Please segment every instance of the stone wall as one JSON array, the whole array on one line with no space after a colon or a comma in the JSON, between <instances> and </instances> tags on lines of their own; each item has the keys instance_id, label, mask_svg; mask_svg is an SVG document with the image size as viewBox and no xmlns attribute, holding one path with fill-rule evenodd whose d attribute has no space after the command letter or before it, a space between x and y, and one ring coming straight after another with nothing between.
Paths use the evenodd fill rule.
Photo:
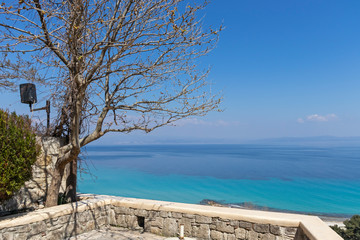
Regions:
<instances>
[{"instance_id":1,"label":"stone wall","mask_svg":"<svg viewBox=\"0 0 360 240\"><path fill-rule=\"evenodd\" d=\"M295 239L295 235L297 231L297 227L287 227L269 224L262 224L239 220L233 220L216 217L211 217L194 214L175 212L147 210L122 207L110 206L109 213L109 224L112 225L135 230L143 228L145 232L148 232L167 237L174 237L178 236L180 224L184 224L185 236L194 237L198 239L229 240L243 239L256 240L286 240ZM140 223L145 223L142 227ZM296 240L302 240L301 237Z\"/></svg>"},{"instance_id":2,"label":"stone wall","mask_svg":"<svg viewBox=\"0 0 360 240\"><path fill-rule=\"evenodd\" d=\"M75 204L69 204L37 210L15 218L0 220L0 240L25 239L65 239L86 232L108 226L113 226L122 229L129 229L150 232L158 235L170 237L178 236L180 223L185 225L185 236L199 239L230 240L234 239L261 240L340 240L342 239L317 217L291 214L285 214L204 206L147 200L104 196L96 196L91 199L85 199Z\"/></svg>"},{"instance_id":3,"label":"stone wall","mask_svg":"<svg viewBox=\"0 0 360 240\"><path fill-rule=\"evenodd\" d=\"M58 156L59 149L62 145L62 141L58 138L48 137L42 137L44 138L37 137L37 141L41 146L41 153L36 162L33 166L32 177L12 198L6 201L0 205L0 214L8 211L12 211L22 209L35 209L43 207L44 202L46 193L51 180L51 173Z\"/></svg>"},{"instance_id":4,"label":"stone wall","mask_svg":"<svg viewBox=\"0 0 360 240\"><path fill-rule=\"evenodd\" d=\"M0 230L0 240L20 239L65 239L79 234L110 225L133 230L138 230L153 233L161 236L172 237L178 236L180 223L185 225L185 236L198 239L229 240L243 239L254 240L287 240L294 239L297 228L293 227L284 227L267 224L259 224L243 221L237 221L215 217L213 218L199 215L162 211L150 211L142 209L136 209L109 205L101 206L74 214L72 213L27 224L6 228Z\"/></svg>"},{"instance_id":5,"label":"stone wall","mask_svg":"<svg viewBox=\"0 0 360 240\"><path fill-rule=\"evenodd\" d=\"M27 239L32 240L47 240L58 240L67 239L73 236L76 236L82 233L97 229L108 224L109 220L107 208L108 210L109 208L105 206L102 206L80 212L63 214L63 215L50 218L44 218L29 222L25 220L23 224L16 225L16 226L2 228L0 221L0 240L23 240Z\"/></svg>"}]
</instances>

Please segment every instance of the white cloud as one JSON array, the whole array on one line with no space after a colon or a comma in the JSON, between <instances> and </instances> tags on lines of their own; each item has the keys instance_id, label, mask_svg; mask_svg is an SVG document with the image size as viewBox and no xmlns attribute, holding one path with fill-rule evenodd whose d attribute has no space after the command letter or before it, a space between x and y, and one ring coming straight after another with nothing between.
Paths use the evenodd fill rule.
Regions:
<instances>
[{"instance_id":1,"label":"white cloud","mask_svg":"<svg viewBox=\"0 0 360 240\"><path fill-rule=\"evenodd\" d=\"M327 122L336 119L337 117L336 115L332 113L332 114L323 115L315 114L310 115L305 117L306 118L298 118L297 121L298 123L311 122Z\"/></svg>"}]
</instances>

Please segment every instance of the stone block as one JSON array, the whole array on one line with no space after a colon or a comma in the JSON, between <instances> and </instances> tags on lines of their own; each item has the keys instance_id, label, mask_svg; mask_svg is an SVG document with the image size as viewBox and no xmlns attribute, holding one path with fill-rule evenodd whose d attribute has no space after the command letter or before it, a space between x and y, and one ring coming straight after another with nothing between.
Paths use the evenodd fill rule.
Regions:
<instances>
[{"instance_id":1,"label":"stone block","mask_svg":"<svg viewBox=\"0 0 360 240\"><path fill-rule=\"evenodd\" d=\"M25 185L25 186L29 192L32 188L33 189L37 188L37 184L35 182L29 181L30 182L26 182Z\"/></svg>"},{"instance_id":2,"label":"stone block","mask_svg":"<svg viewBox=\"0 0 360 240\"><path fill-rule=\"evenodd\" d=\"M178 229L178 225L175 219L167 218L164 220L163 227L163 231L162 231L164 236L175 236L177 235L179 231Z\"/></svg>"},{"instance_id":3,"label":"stone block","mask_svg":"<svg viewBox=\"0 0 360 240\"><path fill-rule=\"evenodd\" d=\"M224 240L223 233L215 230L211 230L210 234L210 238L213 240Z\"/></svg>"},{"instance_id":4,"label":"stone block","mask_svg":"<svg viewBox=\"0 0 360 240\"><path fill-rule=\"evenodd\" d=\"M191 236L192 234L192 223L193 219L185 218L181 218L183 219L179 219L178 224L183 224L184 226L184 232L185 236Z\"/></svg>"},{"instance_id":5,"label":"stone block","mask_svg":"<svg viewBox=\"0 0 360 240\"><path fill-rule=\"evenodd\" d=\"M95 219L93 215L90 211L87 211L85 215L84 215L86 219L86 221L95 221ZM116 217L116 214L115 215Z\"/></svg>"},{"instance_id":6,"label":"stone block","mask_svg":"<svg viewBox=\"0 0 360 240\"><path fill-rule=\"evenodd\" d=\"M100 213L101 216L106 216L107 212L106 213L107 208L104 206L100 206L102 207L99 207L95 210L99 213Z\"/></svg>"},{"instance_id":7,"label":"stone block","mask_svg":"<svg viewBox=\"0 0 360 240\"><path fill-rule=\"evenodd\" d=\"M246 235L246 239L251 240L258 240L259 236L260 235L256 232L252 231L248 231Z\"/></svg>"},{"instance_id":8,"label":"stone block","mask_svg":"<svg viewBox=\"0 0 360 240\"><path fill-rule=\"evenodd\" d=\"M175 212L171 212L171 217L173 218L177 218L178 219L182 218L182 213Z\"/></svg>"},{"instance_id":9,"label":"stone block","mask_svg":"<svg viewBox=\"0 0 360 240\"><path fill-rule=\"evenodd\" d=\"M288 227L286 229L285 227L284 235L288 237L295 237L295 236L297 229L298 228L294 228Z\"/></svg>"},{"instance_id":10,"label":"stone block","mask_svg":"<svg viewBox=\"0 0 360 240\"><path fill-rule=\"evenodd\" d=\"M65 236L72 236L75 232L75 224L72 222L68 223L64 228L64 232Z\"/></svg>"},{"instance_id":11,"label":"stone block","mask_svg":"<svg viewBox=\"0 0 360 240\"><path fill-rule=\"evenodd\" d=\"M126 223L128 228L133 229L137 229L139 228L138 221L136 216L128 215L126 216L125 217Z\"/></svg>"},{"instance_id":12,"label":"stone block","mask_svg":"<svg viewBox=\"0 0 360 240\"><path fill-rule=\"evenodd\" d=\"M54 224L47 224L47 232L57 231L61 231L61 230L63 227L63 225L58 224L52 225Z\"/></svg>"},{"instance_id":13,"label":"stone block","mask_svg":"<svg viewBox=\"0 0 360 240\"><path fill-rule=\"evenodd\" d=\"M210 229L212 230L216 230L216 225L214 224L209 224Z\"/></svg>"},{"instance_id":14,"label":"stone block","mask_svg":"<svg viewBox=\"0 0 360 240\"><path fill-rule=\"evenodd\" d=\"M198 215L195 216L195 221L198 223L205 223L209 224L212 223L212 219L213 218L204 216Z\"/></svg>"},{"instance_id":15,"label":"stone block","mask_svg":"<svg viewBox=\"0 0 360 240\"><path fill-rule=\"evenodd\" d=\"M22 232L26 233L30 232L31 228L30 229L30 225L23 225L18 227L17 226L14 230L15 232L24 233Z\"/></svg>"},{"instance_id":16,"label":"stone block","mask_svg":"<svg viewBox=\"0 0 360 240\"><path fill-rule=\"evenodd\" d=\"M116 225L117 221L116 220L115 211L111 209L108 211L107 222L111 225Z\"/></svg>"},{"instance_id":17,"label":"stone block","mask_svg":"<svg viewBox=\"0 0 360 240\"><path fill-rule=\"evenodd\" d=\"M135 209L134 212L135 215L138 216L143 217L147 217L148 215L148 211L144 209Z\"/></svg>"},{"instance_id":18,"label":"stone block","mask_svg":"<svg viewBox=\"0 0 360 240\"><path fill-rule=\"evenodd\" d=\"M270 225L270 233L271 233L275 235L281 235L280 227L275 225Z\"/></svg>"},{"instance_id":19,"label":"stone block","mask_svg":"<svg viewBox=\"0 0 360 240\"><path fill-rule=\"evenodd\" d=\"M45 238L46 239L64 239L63 233L60 231L51 231L50 233L49 231Z\"/></svg>"},{"instance_id":20,"label":"stone block","mask_svg":"<svg viewBox=\"0 0 360 240\"><path fill-rule=\"evenodd\" d=\"M16 240L14 237L15 234L12 232L3 232L1 236L3 240Z\"/></svg>"},{"instance_id":21,"label":"stone block","mask_svg":"<svg viewBox=\"0 0 360 240\"><path fill-rule=\"evenodd\" d=\"M45 223L46 222L39 221L41 222L36 222L32 224L31 225L31 232L30 230L31 235L35 235L38 234L45 232L46 232L47 227Z\"/></svg>"},{"instance_id":22,"label":"stone block","mask_svg":"<svg viewBox=\"0 0 360 240\"><path fill-rule=\"evenodd\" d=\"M152 219L159 216L159 212L157 211L148 211L148 215L147 218Z\"/></svg>"},{"instance_id":23,"label":"stone block","mask_svg":"<svg viewBox=\"0 0 360 240\"><path fill-rule=\"evenodd\" d=\"M236 228L239 227L239 221L233 220L232 219L229 223L230 225Z\"/></svg>"},{"instance_id":24,"label":"stone block","mask_svg":"<svg viewBox=\"0 0 360 240\"><path fill-rule=\"evenodd\" d=\"M216 225L216 230L221 232L230 233L234 233L234 227L231 226L224 222L217 222Z\"/></svg>"},{"instance_id":25,"label":"stone block","mask_svg":"<svg viewBox=\"0 0 360 240\"><path fill-rule=\"evenodd\" d=\"M276 236L272 234L268 233L264 234L260 237L260 240L276 240Z\"/></svg>"},{"instance_id":26,"label":"stone block","mask_svg":"<svg viewBox=\"0 0 360 240\"><path fill-rule=\"evenodd\" d=\"M63 216L62 216L57 219L57 221L60 223L58 224L63 224L67 223L70 219L70 216L65 216L67 215Z\"/></svg>"},{"instance_id":27,"label":"stone block","mask_svg":"<svg viewBox=\"0 0 360 240\"><path fill-rule=\"evenodd\" d=\"M183 213L183 217L186 218L194 219L196 217L194 216L196 215L192 214Z\"/></svg>"},{"instance_id":28,"label":"stone block","mask_svg":"<svg viewBox=\"0 0 360 240\"><path fill-rule=\"evenodd\" d=\"M269 231L269 224L254 224L253 228L256 232L261 233L268 233Z\"/></svg>"},{"instance_id":29,"label":"stone block","mask_svg":"<svg viewBox=\"0 0 360 240\"><path fill-rule=\"evenodd\" d=\"M161 229L157 227L150 227L149 232L153 234L160 235L162 235L162 229Z\"/></svg>"},{"instance_id":30,"label":"stone block","mask_svg":"<svg viewBox=\"0 0 360 240\"><path fill-rule=\"evenodd\" d=\"M14 235L14 239L18 240L19 238L19 240L22 239L27 239L27 233L17 233L15 234Z\"/></svg>"},{"instance_id":31,"label":"stone block","mask_svg":"<svg viewBox=\"0 0 360 240\"><path fill-rule=\"evenodd\" d=\"M42 169L43 168L52 164L52 157L49 155L42 154L37 160L35 164L36 167L40 169L39 170L43 173L44 173Z\"/></svg>"},{"instance_id":32,"label":"stone block","mask_svg":"<svg viewBox=\"0 0 360 240\"><path fill-rule=\"evenodd\" d=\"M224 233L224 240L236 240L236 238L234 234L228 234Z\"/></svg>"},{"instance_id":33,"label":"stone block","mask_svg":"<svg viewBox=\"0 0 360 240\"><path fill-rule=\"evenodd\" d=\"M44 238L45 237L41 234L36 234L38 235L33 235L27 238L27 240L43 240Z\"/></svg>"},{"instance_id":34,"label":"stone block","mask_svg":"<svg viewBox=\"0 0 360 240\"><path fill-rule=\"evenodd\" d=\"M92 221L89 221L85 224L84 229L85 233L86 232L96 229L96 225L94 220L90 220Z\"/></svg>"},{"instance_id":35,"label":"stone block","mask_svg":"<svg viewBox=\"0 0 360 240\"><path fill-rule=\"evenodd\" d=\"M235 235L237 239L245 239L246 237L246 230L242 228L239 228L235 229Z\"/></svg>"},{"instance_id":36,"label":"stone block","mask_svg":"<svg viewBox=\"0 0 360 240\"><path fill-rule=\"evenodd\" d=\"M200 226L198 227L194 227L193 230L192 236L193 236L200 239L210 239L210 230L209 225L205 224L200 224Z\"/></svg>"},{"instance_id":37,"label":"stone block","mask_svg":"<svg viewBox=\"0 0 360 240\"><path fill-rule=\"evenodd\" d=\"M42 149L43 154L54 155L58 155L59 153L59 149L61 146L61 142L59 138L51 137L44 137L41 139L42 143Z\"/></svg>"},{"instance_id":38,"label":"stone block","mask_svg":"<svg viewBox=\"0 0 360 240\"><path fill-rule=\"evenodd\" d=\"M239 223L239 227L243 228L247 230L251 230L252 228L252 223L248 222L240 221Z\"/></svg>"},{"instance_id":39,"label":"stone block","mask_svg":"<svg viewBox=\"0 0 360 240\"><path fill-rule=\"evenodd\" d=\"M153 227L163 228L164 220L164 218L159 217L155 217L153 220L149 221L149 224Z\"/></svg>"},{"instance_id":40,"label":"stone block","mask_svg":"<svg viewBox=\"0 0 360 240\"><path fill-rule=\"evenodd\" d=\"M135 210L125 207L121 207L121 206L119 207L115 207L114 209L117 214L133 215L134 211Z\"/></svg>"},{"instance_id":41,"label":"stone block","mask_svg":"<svg viewBox=\"0 0 360 240\"><path fill-rule=\"evenodd\" d=\"M118 215L116 219L117 224L115 224L121 227L127 227L127 224L125 216L127 215Z\"/></svg>"},{"instance_id":42,"label":"stone block","mask_svg":"<svg viewBox=\"0 0 360 240\"><path fill-rule=\"evenodd\" d=\"M107 221L107 217L102 216L97 218L96 219L95 221L96 225L101 226L102 226L106 225Z\"/></svg>"},{"instance_id":43,"label":"stone block","mask_svg":"<svg viewBox=\"0 0 360 240\"><path fill-rule=\"evenodd\" d=\"M164 211L160 211L160 217L167 218L167 217L171 217L171 213L169 212Z\"/></svg>"},{"instance_id":44,"label":"stone block","mask_svg":"<svg viewBox=\"0 0 360 240\"><path fill-rule=\"evenodd\" d=\"M86 229L86 224L85 223L83 224L77 224L76 232L80 234L88 231Z\"/></svg>"}]
</instances>

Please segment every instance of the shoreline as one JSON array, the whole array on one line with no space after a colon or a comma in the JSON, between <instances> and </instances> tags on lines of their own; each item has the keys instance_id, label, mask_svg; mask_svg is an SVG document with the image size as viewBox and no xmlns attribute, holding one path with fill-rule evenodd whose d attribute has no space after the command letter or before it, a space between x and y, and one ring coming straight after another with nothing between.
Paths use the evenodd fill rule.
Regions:
<instances>
[{"instance_id":1,"label":"shoreline","mask_svg":"<svg viewBox=\"0 0 360 240\"><path fill-rule=\"evenodd\" d=\"M203 205L222 207L235 208L251 210L269 211L274 212L288 213L308 215L315 216L319 217L320 219L330 226L338 225L340 227L344 227L344 226L343 222L351 218L351 214L339 214L310 212L306 212L291 210L287 210L275 208L272 208L264 206L254 204L250 202L234 203L227 203L213 200L209 199L204 199L198 204Z\"/></svg>"}]
</instances>

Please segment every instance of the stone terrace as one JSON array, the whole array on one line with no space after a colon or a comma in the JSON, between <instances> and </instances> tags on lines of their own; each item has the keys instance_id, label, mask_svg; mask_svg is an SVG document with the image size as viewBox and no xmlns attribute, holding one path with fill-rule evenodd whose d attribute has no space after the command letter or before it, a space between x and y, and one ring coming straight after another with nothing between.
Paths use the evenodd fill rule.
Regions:
<instances>
[{"instance_id":1,"label":"stone terrace","mask_svg":"<svg viewBox=\"0 0 360 240\"><path fill-rule=\"evenodd\" d=\"M294 214L278 213L208 206L148 200L96 195L82 195L82 200L74 204L67 204L38 210L0 221L0 239L68 239L93 230L106 228L134 230L158 235L160 240L162 237L178 237L180 223L185 225L185 236L199 239L230 240L234 239L263 240L338 240L342 239L322 221L318 217Z\"/></svg>"}]
</instances>

